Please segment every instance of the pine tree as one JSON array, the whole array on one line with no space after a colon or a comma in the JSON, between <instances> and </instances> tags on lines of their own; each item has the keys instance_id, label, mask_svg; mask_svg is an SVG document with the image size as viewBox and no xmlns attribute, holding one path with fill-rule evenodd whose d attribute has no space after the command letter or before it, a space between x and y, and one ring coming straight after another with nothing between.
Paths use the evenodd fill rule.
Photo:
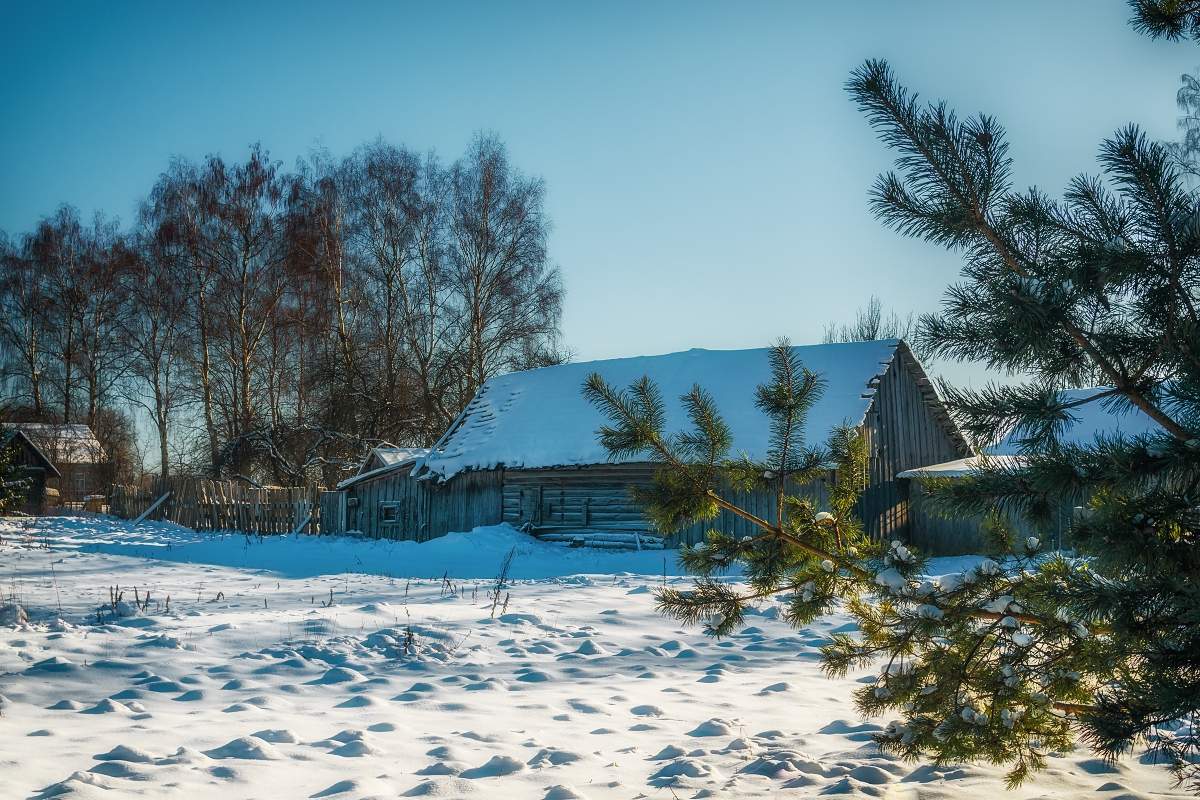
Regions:
<instances>
[{"instance_id":1,"label":"pine tree","mask_svg":"<svg viewBox=\"0 0 1200 800\"><path fill-rule=\"evenodd\" d=\"M1129 0L1129 4L1134 13L1131 22L1135 30L1146 34L1153 38L1164 38L1171 42L1189 38L1200 40L1200 4L1194 0Z\"/></svg>"},{"instance_id":2,"label":"pine tree","mask_svg":"<svg viewBox=\"0 0 1200 800\"><path fill-rule=\"evenodd\" d=\"M16 462L16 446L10 441L0 441L0 514L12 511L23 503L29 483L24 471Z\"/></svg>"},{"instance_id":3,"label":"pine tree","mask_svg":"<svg viewBox=\"0 0 1200 800\"><path fill-rule=\"evenodd\" d=\"M965 282L950 289L941 314L921 319L918 342L928 354L985 361L993 368L1030 376L1027 384L945 394L965 429L983 444L1013 434L1023 443L1024 463L1004 469L989 463L968 480L931 486L947 513L1017 513L1043 523L1059 497L1091 498L1071 534L1081 559L1041 559L1006 592L1029 619L1009 618L1024 632L1016 656L1001 664L1024 682L1034 675L1040 697L1075 700L1079 707L1062 706L1061 731L1069 720L1096 751L1112 759L1145 740L1199 790L1200 778L1194 763L1200 744L1200 556L1196 548L1200 509L1200 209L1167 148L1149 140L1134 126L1125 127L1100 146L1101 177L1078 177L1058 202L1033 189L1019 195L1009 187L1010 164L1003 129L988 115L960 121L944 104L922 105L896 82L886 63L870 61L853 75L847 88L883 140L898 152L898 172L880 177L871 199L876 216L901 232L941 244L963 254ZM1161 433L1139 437L1101 437L1088 445L1065 446L1058 439L1081 403L1102 403L1114 414L1137 408L1157 423ZM1090 373L1099 373L1110 388L1084 401L1067 401L1058 391ZM1041 761L1018 754L1014 778Z\"/></svg>"},{"instance_id":4,"label":"pine tree","mask_svg":"<svg viewBox=\"0 0 1200 800\"><path fill-rule=\"evenodd\" d=\"M773 446L765 463L728 457L729 433L707 394L699 386L683 398L693 431L667 433L663 400L648 379L620 392L592 375L584 393L612 421L599 434L610 455L647 458L661 464L652 487L637 494L663 532L728 511L752 522L760 533L740 540L715 530L704 544L682 550L683 562L700 577L693 589L660 591L660 609L686 622L704 621L709 634L725 635L741 624L746 604L779 594L794 626L842 604L858 621L858 634L838 634L823 651L823 667L833 676L864 666L879 669L874 681L854 693L860 713L899 715L876 740L888 751L941 764L978 760L1007 764L1011 786L1045 765L1048 753L1072 748L1078 734L1103 757L1116 758L1142 742L1167 759L1180 777L1200 789L1196 766L1200 748L1200 439L1200 210L1166 150L1130 126L1101 147L1102 178L1078 177L1058 202L1036 191L1012 192L1004 130L985 114L961 120L943 104L924 105L897 83L886 63L871 61L854 73L847 89L885 142L899 152L897 173L881 176L871 197L875 214L898 231L949 247L964 256L964 282L949 289L942 314L922 317L918 342L928 354L983 361L995 369L1029 376L1028 384L965 392L942 386L964 429L983 444L1011 434L1021 441L1025 460L1004 467L987 460L966 480L930 484L934 496L947 514L984 514L1011 549L1008 558L984 561L968 572L927 579L924 556L897 540L883 546L867 541L852 512L863 483L864 442L853 430L838 430L825 448L810 448L799 438L804 414L822 384L781 345L772 352L772 383L758 388L758 404L771 424ZM1089 445L1066 445L1058 440L1078 407L1058 391L1098 372L1111 387L1092 398L1114 413L1135 408L1156 421L1162 432L1140 437L1102 437ZM1017 514L1040 526L1063 497L1089 497L1070 534L1077 554L1044 553L1037 536L1014 540L1004 521ZM761 519L729 502L730 490L766 482L778 492L776 519ZM788 494L789 489L832 465L839 470L829 510ZM712 576L737 563L745 567L746 591Z\"/></svg>"}]
</instances>

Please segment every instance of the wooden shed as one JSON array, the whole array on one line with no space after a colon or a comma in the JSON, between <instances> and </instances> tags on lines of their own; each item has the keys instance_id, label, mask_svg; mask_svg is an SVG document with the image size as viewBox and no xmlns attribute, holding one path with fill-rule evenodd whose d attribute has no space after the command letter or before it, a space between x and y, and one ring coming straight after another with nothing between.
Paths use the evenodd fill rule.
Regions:
<instances>
[{"instance_id":1,"label":"wooden shed","mask_svg":"<svg viewBox=\"0 0 1200 800\"><path fill-rule=\"evenodd\" d=\"M24 499L18 510L24 513L36 515L45 513L50 505L58 505L48 501L49 496L56 493L50 485L61 476L60 472L40 447L22 430L14 428L0 431L0 453L11 452L13 461L19 468L21 479L25 481Z\"/></svg>"},{"instance_id":2,"label":"wooden shed","mask_svg":"<svg viewBox=\"0 0 1200 800\"><path fill-rule=\"evenodd\" d=\"M92 429L87 424L72 424L24 422L0 424L4 430L18 430L25 434L55 466L56 472L48 482L48 487L60 491L62 503L81 505L87 497L105 494L113 479L113 465Z\"/></svg>"},{"instance_id":3,"label":"wooden shed","mask_svg":"<svg viewBox=\"0 0 1200 800\"><path fill-rule=\"evenodd\" d=\"M711 393L733 432L734 450L762 457L769 441L768 422L754 406L754 388L769 379L768 349L728 351L694 350L673 354L562 365L501 376L488 381L427 456L351 478L322 506L344 504L343 525L322 528L378 537L426 540L449 532L505 522L544 538L601 546L670 547L700 541L711 525L697 525L663 540L629 496L629 486L649 482L655 466L644 462L612 462L599 444L596 431L605 420L581 395L585 378L594 371L622 388L646 374L657 382L670 408L668 428L680 429L686 422L677 398L697 383ZM810 442L824 442L833 427L845 423L859 426L870 440L870 483L862 501L862 515L874 537L907 537L908 524L907 488L894 477L903 469L969 455L967 444L950 418L918 361L903 341L881 341L796 347L802 361L827 381L823 397L810 412L806 434ZM766 493L736 498L751 510L766 515L773 505ZM741 533L746 522L725 517L717 522L725 529ZM805 488L820 503L827 489L823 480Z\"/></svg>"}]
</instances>

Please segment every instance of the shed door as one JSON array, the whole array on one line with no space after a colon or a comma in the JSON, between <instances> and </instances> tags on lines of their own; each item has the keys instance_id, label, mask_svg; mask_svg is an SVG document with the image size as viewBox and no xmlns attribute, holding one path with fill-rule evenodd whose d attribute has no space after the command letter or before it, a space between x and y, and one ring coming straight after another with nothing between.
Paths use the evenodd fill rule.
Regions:
<instances>
[{"instance_id":1,"label":"shed door","mask_svg":"<svg viewBox=\"0 0 1200 800\"><path fill-rule=\"evenodd\" d=\"M527 522L536 526L542 524L542 486L526 487L521 489L521 523Z\"/></svg>"}]
</instances>

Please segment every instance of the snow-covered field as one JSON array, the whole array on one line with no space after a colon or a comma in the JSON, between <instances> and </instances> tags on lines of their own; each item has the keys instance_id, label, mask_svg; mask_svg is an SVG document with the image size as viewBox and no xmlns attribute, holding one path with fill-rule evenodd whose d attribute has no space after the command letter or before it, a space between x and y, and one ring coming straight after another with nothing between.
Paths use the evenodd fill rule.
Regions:
<instances>
[{"instance_id":1,"label":"snow-covered field","mask_svg":"<svg viewBox=\"0 0 1200 800\"><path fill-rule=\"evenodd\" d=\"M848 620L835 616L796 632L777 619L777 607L765 603L747 628L725 641L712 640L656 614L651 590L664 581L684 580L663 552L613 554L557 548L500 526L423 544L284 537L264 541L197 533L164 523L138 526L102 518L0 519L0 596L29 608L30 623L0 627L0 797L348 798L413 796L559 799L576 798L806 797L832 793L895 798L1137 797L1173 794L1168 771L1133 757L1112 768L1082 750L1052 760L1051 769L1006 795L998 767L905 764L878 753L869 738L886 720L860 720L847 700L856 678L829 681L818 671L818 648L830 631L845 629ZM515 546L511 581L494 613L488 591L505 556ZM114 616L109 595L118 585L123 595Z\"/></svg>"}]
</instances>

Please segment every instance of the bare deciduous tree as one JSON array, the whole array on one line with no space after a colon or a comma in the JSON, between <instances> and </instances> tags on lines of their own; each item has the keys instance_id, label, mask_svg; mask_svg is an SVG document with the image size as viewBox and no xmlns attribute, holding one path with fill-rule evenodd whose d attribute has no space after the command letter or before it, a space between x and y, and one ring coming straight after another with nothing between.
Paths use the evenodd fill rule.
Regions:
<instances>
[{"instance_id":1,"label":"bare deciduous tree","mask_svg":"<svg viewBox=\"0 0 1200 800\"><path fill-rule=\"evenodd\" d=\"M872 295L865 306L857 309L854 321L848 324L828 323L823 338L824 343L871 341L882 339L903 339L911 342L916 326L913 313L903 317L893 311L884 312L882 301L878 296Z\"/></svg>"}]
</instances>

